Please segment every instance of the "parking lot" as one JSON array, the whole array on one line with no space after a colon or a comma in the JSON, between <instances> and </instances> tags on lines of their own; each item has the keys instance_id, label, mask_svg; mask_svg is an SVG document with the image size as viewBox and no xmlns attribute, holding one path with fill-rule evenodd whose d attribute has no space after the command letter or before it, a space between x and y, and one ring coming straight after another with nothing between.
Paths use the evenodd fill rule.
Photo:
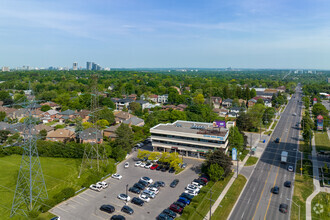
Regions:
<instances>
[{"instance_id":1,"label":"parking lot","mask_svg":"<svg viewBox=\"0 0 330 220\"><path fill-rule=\"evenodd\" d=\"M110 177L106 181L110 186L100 192L93 191L89 189L51 209L50 212L61 217L61 220L84 219L110 219L111 216L121 214L127 219L155 219L164 209L169 207L173 202L177 200L179 196L190 182L197 177L200 170L201 160L186 158L184 158L184 162L187 163L187 168L176 176L174 173L164 172L137 167L134 167L135 162L132 158L136 158L136 152L130 157L117 166L117 173L123 176L121 180L114 179ZM128 201L128 206L132 207L135 213L131 216L125 213L121 212L121 208L125 205L125 202L117 198L118 194L122 193L126 193L126 186L128 183L128 188L132 186L143 176L147 176L156 181L160 180L166 183L165 187L162 187L154 199L151 199L149 203L145 203L142 207L135 205ZM100 206L104 204L109 204L115 207L116 211L112 215L99 210ZM175 179L181 180L175 188L170 188L169 185ZM130 192L127 193L131 198L138 197L138 195ZM127 160L130 165L128 169L124 168L124 164Z\"/></svg>"}]
</instances>

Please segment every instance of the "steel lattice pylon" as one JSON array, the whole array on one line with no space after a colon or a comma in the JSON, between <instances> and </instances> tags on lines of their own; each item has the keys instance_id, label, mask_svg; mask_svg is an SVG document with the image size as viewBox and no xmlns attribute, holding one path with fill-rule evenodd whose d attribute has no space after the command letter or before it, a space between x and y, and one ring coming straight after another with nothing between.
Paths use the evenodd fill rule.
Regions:
<instances>
[{"instance_id":1,"label":"steel lattice pylon","mask_svg":"<svg viewBox=\"0 0 330 220\"><path fill-rule=\"evenodd\" d=\"M101 154L100 156L99 147L99 143L98 139L102 138L104 137L98 135L98 128L97 124L98 114L97 112L101 109L98 108L98 101L99 103L98 96L97 82L98 78L96 74L92 76L91 97L91 108L90 120L92 124L92 127L95 133L95 136L96 142L85 146L83 157L80 170L78 177L79 178L86 166L90 166L88 167L92 169L96 161L97 172L98 171L100 170L100 161L106 163L106 165L108 160L107 160L105 148L103 148L102 156Z\"/></svg>"},{"instance_id":2,"label":"steel lattice pylon","mask_svg":"<svg viewBox=\"0 0 330 220\"><path fill-rule=\"evenodd\" d=\"M17 183L10 216L12 217L17 214L28 215L28 212L38 209L41 201L48 198L46 187L42 170L39 158L38 153L36 142L38 138L33 130L33 129L36 124L37 120L33 116L35 112L36 101L32 101L27 103L26 112L27 117L24 121L24 128L22 134L24 142L22 147L23 151L21 163L18 176Z\"/></svg>"}]
</instances>

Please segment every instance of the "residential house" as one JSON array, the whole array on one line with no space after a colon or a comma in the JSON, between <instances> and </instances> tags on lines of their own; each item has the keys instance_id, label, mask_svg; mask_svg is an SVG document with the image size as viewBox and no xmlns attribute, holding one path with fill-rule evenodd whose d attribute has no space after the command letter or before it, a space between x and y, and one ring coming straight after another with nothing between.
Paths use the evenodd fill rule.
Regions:
<instances>
[{"instance_id":1,"label":"residential house","mask_svg":"<svg viewBox=\"0 0 330 220\"><path fill-rule=\"evenodd\" d=\"M102 131L101 131L96 128L92 128L88 128L78 133L77 138L79 138L80 143L96 143L100 144L103 143L103 138Z\"/></svg>"},{"instance_id":2,"label":"residential house","mask_svg":"<svg viewBox=\"0 0 330 220\"><path fill-rule=\"evenodd\" d=\"M233 100L231 99L226 99L222 101L222 106L226 108L230 108L232 105Z\"/></svg>"},{"instance_id":3,"label":"residential house","mask_svg":"<svg viewBox=\"0 0 330 220\"><path fill-rule=\"evenodd\" d=\"M229 111L231 112L228 112L227 117L235 118L239 115L237 113L233 112Z\"/></svg>"},{"instance_id":4,"label":"residential house","mask_svg":"<svg viewBox=\"0 0 330 220\"><path fill-rule=\"evenodd\" d=\"M46 130L47 132L47 133L55 130L53 127L42 124L40 124L33 127L35 128L32 128L32 133L35 134L39 134L41 130Z\"/></svg>"},{"instance_id":5,"label":"residential house","mask_svg":"<svg viewBox=\"0 0 330 220\"><path fill-rule=\"evenodd\" d=\"M272 107L272 103L271 99L264 99L264 105L267 107Z\"/></svg>"},{"instance_id":6,"label":"residential house","mask_svg":"<svg viewBox=\"0 0 330 220\"><path fill-rule=\"evenodd\" d=\"M153 94L149 96L148 99L153 102L156 103L158 102L158 95Z\"/></svg>"},{"instance_id":7,"label":"residential house","mask_svg":"<svg viewBox=\"0 0 330 220\"><path fill-rule=\"evenodd\" d=\"M126 120L132 117L134 115L129 114L128 112L120 111L116 111L115 113L114 111L115 121L117 123L121 123Z\"/></svg>"},{"instance_id":8,"label":"residential house","mask_svg":"<svg viewBox=\"0 0 330 220\"><path fill-rule=\"evenodd\" d=\"M17 111L17 109L13 108L11 108L0 106L0 111L5 112L7 116L7 117L12 118L13 118L13 112Z\"/></svg>"},{"instance_id":9,"label":"residential house","mask_svg":"<svg viewBox=\"0 0 330 220\"><path fill-rule=\"evenodd\" d=\"M75 138L75 134L74 132L67 129L57 129L57 130L49 132L46 137L46 140L54 141L59 142L64 142L69 141Z\"/></svg>"},{"instance_id":10,"label":"residential house","mask_svg":"<svg viewBox=\"0 0 330 220\"><path fill-rule=\"evenodd\" d=\"M132 94L128 96L128 98L134 101L136 101L137 97L137 95L136 94Z\"/></svg>"},{"instance_id":11,"label":"residential house","mask_svg":"<svg viewBox=\"0 0 330 220\"><path fill-rule=\"evenodd\" d=\"M8 130L9 129L11 125L5 122L0 122L0 130Z\"/></svg>"},{"instance_id":12,"label":"residential house","mask_svg":"<svg viewBox=\"0 0 330 220\"><path fill-rule=\"evenodd\" d=\"M45 102L40 104L41 105L46 105L50 106L52 110L60 110L61 108L61 106L54 102L50 101L49 102Z\"/></svg>"},{"instance_id":13,"label":"residential house","mask_svg":"<svg viewBox=\"0 0 330 220\"><path fill-rule=\"evenodd\" d=\"M45 124L60 118L59 112L55 110L51 109L52 110L49 110L43 113L43 117L41 117L42 122Z\"/></svg>"},{"instance_id":14,"label":"residential house","mask_svg":"<svg viewBox=\"0 0 330 220\"><path fill-rule=\"evenodd\" d=\"M130 126L132 125L141 127L144 126L145 122L144 124L144 120L135 116L134 116L122 122L125 124L128 124Z\"/></svg>"},{"instance_id":15,"label":"residential house","mask_svg":"<svg viewBox=\"0 0 330 220\"><path fill-rule=\"evenodd\" d=\"M248 100L248 108L252 107L253 106L257 103L257 100L252 98L253 99Z\"/></svg>"},{"instance_id":16,"label":"residential house","mask_svg":"<svg viewBox=\"0 0 330 220\"><path fill-rule=\"evenodd\" d=\"M235 127L236 125L236 121L227 121L226 124L226 128L229 129L232 127Z\"/></svg>"},{"instance_id":17,"label":"residential house","mask_svg":"<svg viewBox=\"0 0 330 220\"><path fill-rule=\"evenodd\" d=\"M216 97L212 96L211 98L210 96L210 99L214 107L215 108L219 109L222 103L222 98L220 97Z\"/></svg>"},{"instance_id":18,"label":"residential house","mask_svg":"<svg viewBox=\"0 0 330 220\"><path fill-rule=\"evenodd\" d=\"M219 116L222 117L226 117L229 111L228 109L222 108L220 109L219 109L215 112L218 113Z\"/></svg>"},{"instance_id":19,"label":"residential house","mask_svg":"<svg viewBox=\"0 0 330 220\"><path fill-rule=\"evenodd\" d=\"M110 127L103 130L103 136L104 136L112 140L114 140L116 138L116 134L115 132L120 125L121 124L117 124L113 126L110 126Z\"/></svg>"},{"instance_id":20,"label":"residential house","mask_svg":"<svg viewBox=\"0 0 330 220\"><path fill-rule=\"evenodd\" d=\"M76 111L68 109L68 110L58 113L58 114L60 117L60 122L62 123L66 120L72 120L78 116L78 113Z\"/></svg>"},{"instance_id":21,"label":"residential house","mask_svg":"<svg viewBox=\"0 0 330 220\"><path fill-rule=\"evenodd\" d=\"M136 100L135 102L140 104L143 111L150 103L148 101L142 100Z\"/></svg>"},{"instance_id":22,"label":"residential house","mask_svg":"<svg viewBox=\"0 0 330 220\"><path fill-rule=\"evenodd\" d=\"M90 117L90 113L92 113L88 110L82 109L84 110L82 110L78 112L78 116L81 118L83 123L88 121Z\"/></svg>"},{"instance_id":23,"label":"residential house","mask_svg":"<svg viewBox=\"0 0 330 220\"><path fill-rule=\"evenodd\" d=\"M158 95L158 97L157 102L160 103L168 103L168 94L163 94L165 95Z\"/></svg>"},{"instance_id":24,"label":"residential house","mask_svg":"<svg viewBox=\"0 0 330 220\"><path fill-rule=\"evenodd\" d=\"M25 125L23 124L25 123L18 123L14 124L10 125L11 126L7 129L13 134L18 133L22 134L23 132L27 130Z\"/></svg>"},{"instance_id":25,"label":"residential house","mask_svg":"<svg viewBox=\"0 0 330 220\"><path fill-rule=\"evenodd\" d=\"M125 99L120 99L115 101L116 109L117 110L123 110L124 108L128 109L129 108L129 104L132 102L133 102L135 101L131 99L127 99L127 98Z\"/></svg>"},{"instance_id":26,"label":"residential house","mask_svg":"<svg viewBox=\"0 0 330 220\"><path fill-rule=\"evenodd\" d=\"M286 87L285 86L281 86L275 89L278 90L276 91L283 93L286 91Z\"/></svg>"}]
</instances>

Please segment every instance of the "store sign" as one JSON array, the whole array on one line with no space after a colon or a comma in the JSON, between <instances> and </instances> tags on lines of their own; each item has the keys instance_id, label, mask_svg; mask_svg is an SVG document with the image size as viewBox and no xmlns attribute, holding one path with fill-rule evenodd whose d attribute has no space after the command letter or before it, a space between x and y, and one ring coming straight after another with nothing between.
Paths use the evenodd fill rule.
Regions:
<instances>
[{"instance_id":1,"label":"store sign","mask_svg":"<svg viewBox=\"0 0 330 220\"><path fill-rule=\"evenodd\" d=\"M222 142L224 139L224 138L219 136L205 135L203 135L203 137L207 137L220 139Z\"/></svg>"},{"instance_id":2,"label":"store sign","mask_svg":"<svg viewBox=\"0 0 330 220\"><path fill-rule=\"evenodd\" d=\"M226 121L214 121L213 123L213 127L219 127L217 128L221 127L226 128Z\"/></svg>"},{"instance_id":3,"label":"store sign","mask_svg":"<svg viewBox=\"0 0 330 220\"><path fill-rule=\"evenodd\" d=\"M322 115L318 115L317 118L317 130L323 130L323 119L324 119Z\"/></svg>"},{"instance_id":4,"label":"store sign","mask_svg":"<svg viewBox=\"0 0 330 220\"><path fill-rule=\"evenodd\" d=\"M235 161L237 160L237 150L238 149L234 148L232 150L232 160Z\"/></svg>"}]
</instances>

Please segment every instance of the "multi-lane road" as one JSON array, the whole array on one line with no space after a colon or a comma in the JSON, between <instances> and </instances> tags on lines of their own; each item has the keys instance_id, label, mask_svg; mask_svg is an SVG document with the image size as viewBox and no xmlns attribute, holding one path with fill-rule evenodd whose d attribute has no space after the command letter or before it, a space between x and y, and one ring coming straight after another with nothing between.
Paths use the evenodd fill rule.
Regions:
<instances>
[{"instance_id":1,"label":"multi-lane road","mask_svg":"<svg viewBox=\"0 0 330 220\"><path fill-rule=\"evenodd\" d=\"M299 135L299 130L297 125L300 120L301 104L301 95L300 88L298 85L296 92L288 103L286 108L281 117L263 154L262 155L243 192L230 217L231 220L246 219L290 219L290 211L286 214L279 212L279 204L284 203L289 205L289 211L291 208L291 202L293 187L289 188L283 186L284 182L288 180L294 183L294 172L288 172L287 167L291 165L295 168L296 161L300 158L300 154L298 154L297 144ZM288 151L288 160L286 164L281 163L281 151ZM280 186L279 194L275 194L271 193L271 188L275 186ZM273 141L277 138L281 138L280 144Z\"/></svg>"}]
</instances>

